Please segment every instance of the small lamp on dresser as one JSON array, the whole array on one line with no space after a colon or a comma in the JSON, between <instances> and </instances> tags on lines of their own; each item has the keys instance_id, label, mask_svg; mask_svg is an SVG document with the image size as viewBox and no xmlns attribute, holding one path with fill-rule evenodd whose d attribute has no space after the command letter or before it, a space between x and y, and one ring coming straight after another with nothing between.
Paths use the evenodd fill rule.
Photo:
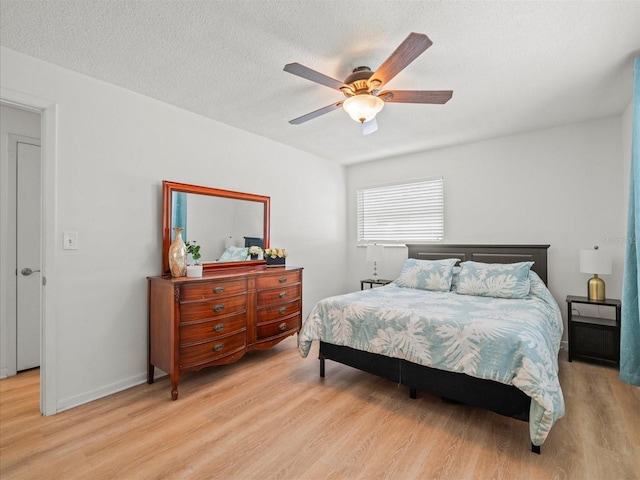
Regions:
<instances>
[{"instance_id":1,"label":"small lamp on dresser","mask_svg":"<svg viewBox=\"0 0 640 480\"><path fill-rule=\"evenodd\" d=\"M580 271L583 273L593 274L593 276L588 282L588 299L594 301L602 301L606 299L605 290L605 283L598 275L612 274L612 258L610 252L604 251L595 246L593 249L580 249Z\"/></svg>"},{"instance_id":2,"label":"small lamp on dresser","mask_svg":"<svg viewBox=\"0 0 640 480\"><path fill-rule=\"evenodd\" d=\"M374 265L373 273L372 275L372 279L377 280L377 262L380 262L382 260L384 251L384 245L373 244L371 245L367 245L366 256L366 261L372 261Z\"/></svg>"}]
</instances>

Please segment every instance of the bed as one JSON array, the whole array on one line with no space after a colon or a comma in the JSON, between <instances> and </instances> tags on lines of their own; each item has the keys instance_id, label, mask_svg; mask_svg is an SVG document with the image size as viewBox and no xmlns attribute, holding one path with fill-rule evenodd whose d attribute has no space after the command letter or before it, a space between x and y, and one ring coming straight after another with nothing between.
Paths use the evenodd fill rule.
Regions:
<instances>
[{"instance_id":1,"label":"bed","mask_svg":"<svg viewBox=\"0 0 640 480\"><path fill-rule=\"evenodd\" d=\"M387 286L327 298L317 303L303 324L298 337L301 356L307 356L313 341L319 341L320 376L325 376L325 360L333 360L408 386L410 397L416 398L417 390L433 393L449 400L479 407L528 422L532 451L538 453L552 426L564 413L564 402L558 379L558 353L562 330L562 318L557 304L546 287L548 245L408 245L408 259L399 278ZM485 268L500 273L516 266L521 273L519 280L506 288L507 295L474 293L473 268ZM442 276L429 274L427 288L407 288L417 277L406 274L416 265L441 268ZM447 276L451 264L451 281L447 284Z\"/></svg>"}]
</instances>

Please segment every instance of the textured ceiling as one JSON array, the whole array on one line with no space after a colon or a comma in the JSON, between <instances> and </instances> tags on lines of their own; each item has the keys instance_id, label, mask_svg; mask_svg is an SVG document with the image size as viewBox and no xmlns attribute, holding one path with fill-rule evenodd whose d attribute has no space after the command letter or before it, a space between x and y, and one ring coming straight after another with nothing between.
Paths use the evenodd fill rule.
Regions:
<instances>
[{"instance_id":1,"label":"textured ceiling","mask_svg":"<svg viewBox=\"0 0 640 480\"><path fill-rule=\"evenodd\" d=\"M253 1L21 0L0 0L0 41L3 46L172 104L238 128L344 164L348 164L497 137L622 113L631 100L633 56L640 54L640 1L589 1ZM375 70L412 31L427 34L434 44L388 84L388 89L454 90L453 98L445 105L387 104L377 117L379 131L364 137L359 126L341 109L300 125L292 126L287 121L344 98L341 93L282 71L286 63L297 62L342 81L355 66L366 65Z\"/></svg>"}]
</instances>

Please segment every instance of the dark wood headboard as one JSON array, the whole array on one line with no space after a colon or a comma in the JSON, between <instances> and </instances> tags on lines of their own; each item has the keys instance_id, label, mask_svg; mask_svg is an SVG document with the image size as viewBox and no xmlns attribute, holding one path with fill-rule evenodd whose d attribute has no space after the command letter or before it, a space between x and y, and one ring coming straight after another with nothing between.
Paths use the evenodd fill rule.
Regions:
<instances>
[{"instance_id":1,"label":"dark wood headboard","mask_svg":"<svg viewBox=\"0 0 640 480\"><path fill-rule=\"evenodd\" d=\"M487 263L514 263L526 261L533 261L532 270L538 274L545 284L547 284L547 251L550 245L456 245L434 244L408 244L408 257L426 260L436 260L448 258L458 258L459 262L468 261L473 261Z\"/></svg>"}]
</instances>

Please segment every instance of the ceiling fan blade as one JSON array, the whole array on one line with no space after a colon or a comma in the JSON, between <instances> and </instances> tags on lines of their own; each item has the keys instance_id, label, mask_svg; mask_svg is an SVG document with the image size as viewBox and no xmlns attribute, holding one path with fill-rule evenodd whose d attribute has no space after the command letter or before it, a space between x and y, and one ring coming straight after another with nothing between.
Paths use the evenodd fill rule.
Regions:
<instances>
[{"instance_id":1,"label":"ceiling fan blade","mask_svg":"<svg viewBox=\"0 0 640 480\"><path fill-rule=\"evenodd\" d=\"M284 71L323 85L338 90L345 86L342 82L311 69L298 63L285 64Z\"/></svg>"},{"instance_id":2,"label":"ceiling fan blade","mask_svg":"<svg viewBox=\"0 0 640 480\"><path fill-rule=\"evenodd\" d=\"M452 97L453 91L425 91L403 90L391 90L382 92L377 96L386 102L397 103L410 103L433 104L446 104Z\"/></svg>"},{"instance_id":3,"label":"ceiling fan blade","mask_svg":"<svg viewBox=\"0 0 640 480\"><path fill-rule=\"evenodd\" d=\"M289 123L295 125L303 123L330 112L336 109L341 107L344 101L340 101L317 110L309 113L302 116L289 121Z\"/></svg>"},{"instance_id":4,"label":"ceiling fan blade","mask_svg":"<svg viewBox=\"0 0 640 480\"><path fill-rule=\"evenodd\" d=\"M424 34L415 33L411 33L383 63L369 79L369 84L375 91L383 85L387 83L432 45L432 41Z\"/></svg>"},{"instance_id":5,"label":"ceiling fan blade","mask_svg":"<svg viewBox=\"0 0 640 480\"><path fill-rule=\"evenodd\" d=\"M363 135L368 135L378 130L378 127L377 122L375 117L370 120L362 123L362 129Z\"/></svg>"}]
</instances>

